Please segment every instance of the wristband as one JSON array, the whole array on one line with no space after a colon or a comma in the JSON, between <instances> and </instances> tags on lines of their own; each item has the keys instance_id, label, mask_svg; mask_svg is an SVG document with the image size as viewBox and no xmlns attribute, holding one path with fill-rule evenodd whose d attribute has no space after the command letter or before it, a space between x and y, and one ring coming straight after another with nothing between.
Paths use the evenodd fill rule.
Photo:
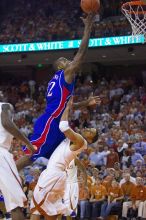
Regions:
<instances>
[{"instance_id":1,"label":"wristband","mask_svg":"<svg viewBox=\"0 0 146 220\"><path fill-rule=\"evenodd\" d=\"M59 125L59 130L60 128L61 132L63 132L67 131L70 127L69 126L69 122L67 121L61 121Z\"/></svg>"}]
</instances>

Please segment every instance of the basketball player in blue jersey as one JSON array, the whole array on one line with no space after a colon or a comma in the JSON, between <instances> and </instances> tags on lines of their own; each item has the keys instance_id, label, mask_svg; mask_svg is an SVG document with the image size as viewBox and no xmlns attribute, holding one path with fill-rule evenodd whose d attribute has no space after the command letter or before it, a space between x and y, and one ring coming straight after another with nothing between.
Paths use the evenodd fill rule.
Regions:
<instances>
[{"instance_id":1,"label":"basketball player in blue jersey","mask_svg":"<svg viewBox=\"0 0 146 220\"><path fill-rule=\"evenodd\" d=\"M73 93L74 88L75 74L79 69L84 60L88 47L89 40L94 18L94 14L92 13L85 18L82 18L83 22L85 26L82 41L79 49L72 62L62 57L57 60L54 64L56 71L55 75L52 79L48 84L46 96L46 100L47 104L45 111L45 113L38 118L34 125L34 131L30 139L32 144L37 147L37 151L31 156L25 157L20 159L17 163L17 167L19 170L28 165L29 165L38 158L41 157L49 158L56 148L65 138L64 134L59 130L59 124L61 117L68 102ZM29 150L24 146L24 151L29 155ZM97 101L98 97L93 97L94 100L87 100L90 101ZM79 107L86 102L78 104L78 108Z\"/></svg>"}]
</instances>

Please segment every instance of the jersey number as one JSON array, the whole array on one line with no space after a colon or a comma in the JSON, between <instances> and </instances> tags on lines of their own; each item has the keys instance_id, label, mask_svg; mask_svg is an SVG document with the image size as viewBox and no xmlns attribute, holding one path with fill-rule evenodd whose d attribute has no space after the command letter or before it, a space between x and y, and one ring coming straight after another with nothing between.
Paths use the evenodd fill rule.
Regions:
<instances>
[{"instance_id":1,"label":"jersey number","mask_svg":"<svg viewBox=\"0 0 146 220\"><path fill-rule=\"evenodd\" d=\"M55 84L55 82L51 82L48 89L48 94L46 95L50 97L51 95L52 97L52 89L54 88Z\"/></svg>"}]
</instances>

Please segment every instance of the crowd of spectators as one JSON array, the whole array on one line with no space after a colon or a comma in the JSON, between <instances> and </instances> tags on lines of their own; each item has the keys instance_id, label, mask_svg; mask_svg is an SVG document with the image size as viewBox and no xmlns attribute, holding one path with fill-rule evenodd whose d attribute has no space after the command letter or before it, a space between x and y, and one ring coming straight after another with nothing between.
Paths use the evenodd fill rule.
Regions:
<instances>
[{"instance_id":1,"label":"crowd of spectators","mask_svg":"<svg viewBox=\"0 0 146 220\"><path fill-rule=\"evenodd\" d=\"M109 214L112 208L121 206L121 201L129 202L131 197L134 201L140 200L142 203L134 203L142 210L143 201L146 201L146 191L144 187L146 184L146 123L146 90L142 80L138 80L133 76L129 76L120 78L112 75L112 79L105 76L94 76L92 80L92 76L78 77L76 81L76 86L74 100L76 102L86 99L92 94L99 96L102 100L101 106L94 106L76 110L72 109L70 117L70 124L73 129L77 131L84 127L95 127L98 131L99 137L97 142L88 146L88 149L80 155L80 160L86 169L88 176L88 181L86 187L82 180L82 173L79 174L80 196L80 217L83 219L87 217L95 219L99 216L102 218ZM23 133L27 136L31 135L34 123L36 119L45 109L45 95L46 83L38 84L33 80L26 80L19 84L11 83L8 85L1 85L0 90L0 98L5 102L9 102L13 104L15 108L15 122ZM41 158L34 163L33 167L28 167L21 172L21 176L24 182L24 189L29 198L31 198L33 189L40 173L46 167L47 159ZM22 143L14 138L12 149L15 160L19 159L24 154L21 149ZM98 186L109 195L109 200L108 207L106 202L103 202L105 195L98 195ZM130 186L130 191L122 188L126 180L135 185ZM138 187L144 193L134 194L131 187ZM123 212L124 217L126 217L128 209L124 208ZM139 212L140 218L145 213ZM114 194L114 189L119 191ZM131 203L128 203L130 208Z\"/></svg>"},{"instance_id":2,"label":"crowd of spectators","mask_svg":"<svg viewBox=\"0 0 146 220\"><path fill-rule=\"evenodd\" d=\"M80 8L80 1L75 0L75 1L64 0L60 1L54 0L47 1L43 0L34 1L24 0L15 0L11 6L11 10L5 12L0 22L0 27L1 31L0 36L0 43L8 43L31 42L37 42L61 40L74 39L78 39L82 37L83 25L80 19L82 12ZM124 1L118 0L101 0L101 8L99 13L96 17L95 22L92 33L92 37L100 37L113 36L128 35L131 33L131 29L126 19L121 12L121 6ZM12 4L11 2L8 4Z\"/></svg>"}]
</instances>

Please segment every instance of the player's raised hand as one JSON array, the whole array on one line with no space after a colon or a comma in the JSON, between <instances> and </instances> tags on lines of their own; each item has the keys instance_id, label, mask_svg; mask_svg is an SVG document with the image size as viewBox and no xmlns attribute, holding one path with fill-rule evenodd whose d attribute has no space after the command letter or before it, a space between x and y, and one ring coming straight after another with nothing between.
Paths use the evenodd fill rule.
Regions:
<instances>
[{"instance_id":1,"label":"player's raised hand","mask_svg":"<svg viewBox=\"0 0 146 220\"><path fill-rule=\"evenodd\" d=\"M87 27L91 27L94 21L95 15L95 13L91 12L93 13L89 13L86 18L82 17L81 18L81 19L83 22L86 28Z\"/></svg>"},{"instance_id":2,"label":"player's raised hand","mask_svg":"<svg viewBox=\"0 0 146 220\"><path fill-rule=\"evenodd\" d=\"M100 105L101 104L101 100L99 96L90 96L87 101L87 105L89 106L96 105Z\"/></svg>"}]
</instances>

